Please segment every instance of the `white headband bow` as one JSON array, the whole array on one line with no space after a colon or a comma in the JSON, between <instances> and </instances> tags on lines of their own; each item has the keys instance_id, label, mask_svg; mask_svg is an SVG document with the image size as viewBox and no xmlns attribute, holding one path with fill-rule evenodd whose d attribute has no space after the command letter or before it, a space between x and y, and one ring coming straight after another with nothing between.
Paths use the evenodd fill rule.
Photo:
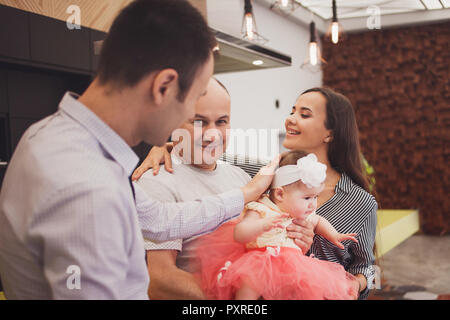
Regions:
<instances>
[{"instance_id":1,"label":"white headband bow","mask_svg":"<svg viewBox=\"0 0 450 320\"><path fill-rule=\"evenodd\" d=\"M295 182L300 180L309 188L315 187L319 187L325 180L326 176L326 170L327 166L317 161L317 157L311 153L306 156L299 159L298 160L296 165L288 165L281 167L276 170L274 178L272 183L271 188L275 188L287 185Z\"/></svg>"}]
</instances>

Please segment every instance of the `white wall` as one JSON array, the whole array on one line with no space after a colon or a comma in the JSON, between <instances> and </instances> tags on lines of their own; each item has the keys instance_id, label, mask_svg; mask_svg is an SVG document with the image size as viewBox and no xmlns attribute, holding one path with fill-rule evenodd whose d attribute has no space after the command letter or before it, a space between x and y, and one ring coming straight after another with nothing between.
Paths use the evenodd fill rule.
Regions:
<instances>
[{"instance_id":1,"label":"white wall","mask_svg":"<svg viewBox=\"0 0 450 320\"><path fill-rule=\"evenodd\" d=\"M225 84L231 95L232 106L231 125L233 129L241 128L246 129L284 129L284 121L299 94L308 88L322 85L322 72L314 74L299 68L306 58L309 36L308 28L299 25L273 12L268 8L253 1L253 8L259 33L270 40L264 45L292 57L292 66L272 69L218 74L217 78ZM207 0L207 12L208 22L211 27L240 38L244 5L244 0ZM280 102L279 110L274 107L277 98Z\"/></svg>"}]
</instances>

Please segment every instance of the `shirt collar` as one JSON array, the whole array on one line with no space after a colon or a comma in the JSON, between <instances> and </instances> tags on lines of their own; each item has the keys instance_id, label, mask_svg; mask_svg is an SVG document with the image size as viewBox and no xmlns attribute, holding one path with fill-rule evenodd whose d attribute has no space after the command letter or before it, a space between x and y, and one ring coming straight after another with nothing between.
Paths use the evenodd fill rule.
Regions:
<instances>
[{"instance_id":1,"label":"shirt collar","mask_svg":"<svg viewBox=\"0 0 450 320\"><path fill-rule=\"evenodd\" d=\"M70 92L66 92L58 107L89 131L103 147L106 152L118 163L122 166L128 176L130 176L137 165L139 161L138 157L126 142L111 128L88 108L76 99L80 98L76 93Z\"/></svg>"},{"instance_id":2,"label":"shirt collar","mask_svg":"<svg viewBox=\"0 0 450 320\"><path fill-rule=\"evenodd\" d=\"M337 184L337 188L346 193L349 193L351 190L352 184L352 180L344 173L342 173L340 178Z\"/></svg>"}]
</instances>

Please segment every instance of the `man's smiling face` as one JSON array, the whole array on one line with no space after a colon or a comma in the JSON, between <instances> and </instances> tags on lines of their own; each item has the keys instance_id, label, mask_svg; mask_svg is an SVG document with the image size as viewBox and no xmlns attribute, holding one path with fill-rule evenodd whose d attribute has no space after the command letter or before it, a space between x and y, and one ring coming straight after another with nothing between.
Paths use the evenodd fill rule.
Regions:
<instances>
[{"instance_id":1,"label":"man's smiling face","mask_svg":"<svg viewBox=\"0 0 450 320\"><path fill-rule=\"evenodd\" d=\"M208 84L206 95L201 97L198 101L195 107L195 113L194 117L185 122L180 128L188 131L190 136L191 154L191 163L198 165L212 164L208 161L202 157L201 163L196 163L194 157L195 153L205 155L211 155L214 161L218 159L226 150L230 125L230 116L231 104L230 97L226 90L212 77Z\"/></svg>"}]
</instances>

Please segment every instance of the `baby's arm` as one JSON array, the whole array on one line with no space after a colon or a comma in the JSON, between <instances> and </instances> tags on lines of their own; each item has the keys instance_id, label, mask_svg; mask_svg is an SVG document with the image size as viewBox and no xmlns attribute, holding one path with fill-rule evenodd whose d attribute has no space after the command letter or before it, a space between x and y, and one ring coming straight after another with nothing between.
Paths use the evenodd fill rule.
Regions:
<instances>
[{"instance_id":1,"label":"baby's arm","mask_svg":"<svg viewBox=\"0 0 450 320\"><path fill-rule=\"evenodd\" d=\"M264 232L276 227L282 227L281 225L282 219L288 215L286 214L282 215L273 217L262 218L259 213L253 210L247 210L245 215L241 222L236 225L234 231L234 237L235 241L242 243L247 243L252 241Z\"/></svg>"},{"instance_id":2,"label":"baby's arm","mask_svg":"<svg viewBox=\"0 0 450 320\"><path fill-rule=\"evenodd\" d=\"M338 233L336 229L324 218L316 215L317 220L316 222L315 233L320 235L328 240L337 246L341 249L345 249L341 242L345 240L351 240L355 242L358 242L356 238L355 239L356 233L344 234Z\"/></svg>"}]
</instances>

